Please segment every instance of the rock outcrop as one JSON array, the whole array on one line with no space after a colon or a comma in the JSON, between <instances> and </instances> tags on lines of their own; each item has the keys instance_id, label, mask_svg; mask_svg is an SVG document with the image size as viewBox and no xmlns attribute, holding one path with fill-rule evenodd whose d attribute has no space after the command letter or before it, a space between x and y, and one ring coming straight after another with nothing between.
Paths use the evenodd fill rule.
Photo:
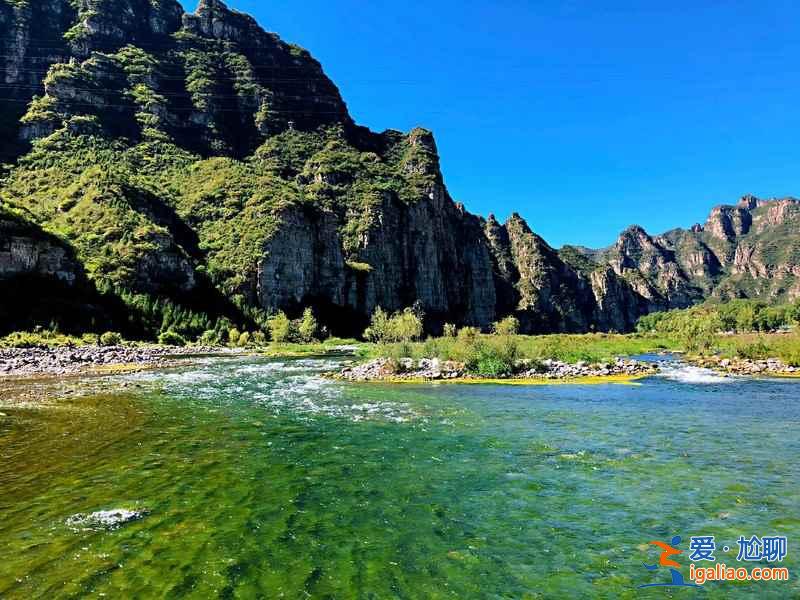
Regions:
<instances>
[{"instance_id":1,"label":"rock outcrop","mask_svg":"<svg viewBox=\"0 0 800 600\"><path fill-rule=\"evenodd\" d=\"M21 277L30 276L56 280L69 285L75 284L82 274L81 266L71 251L63 242L39 229L34 225L15 215L4 213L0 208L0 282L8 282Z\"/></svg>"},{"instance_id":2,"label":"rock outcrop","mask_svg":"<svg viewBox=\"0 0 800 600\"><path fill-rule=\"evenodd\" d=\"M716 206L711 212L705 226L694 225L690 230L677 229L653 238L638 226L631 227L623 233L615 246L592 256L597 264L609 263L616 273L629 281L639 296L648 302L642 312L685 307L711 297L722 299L745 298L761 298L772 302L798 299L798 276L800 269L800 201L792 198L765 200L750 195L744 197L735 205Z\"/></svg>"}]
</instances>

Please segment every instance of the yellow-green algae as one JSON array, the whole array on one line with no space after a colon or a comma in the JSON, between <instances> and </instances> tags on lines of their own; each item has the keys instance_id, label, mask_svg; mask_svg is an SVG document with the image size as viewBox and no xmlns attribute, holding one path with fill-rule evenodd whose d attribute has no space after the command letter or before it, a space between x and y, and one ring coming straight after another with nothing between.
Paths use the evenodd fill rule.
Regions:
<instances>
[{"instance_id":1,"label":"yellow-green algae","mask_svg":"<svg viewBox=\"0 0 800 600\"><path fill-rule=\"evenodd\" d=\"M416 384L484 385L533 386L566 385L605 385L609 384L624 385L639 385L639 381L653 375L647 374L641 375L619 375L574 377L559 379L535 378L499 378L461 377L449 379L408 378L396 377L387 377L379 379L351 382L354 383L383 384Z\"/></svg>"}]
</instances>

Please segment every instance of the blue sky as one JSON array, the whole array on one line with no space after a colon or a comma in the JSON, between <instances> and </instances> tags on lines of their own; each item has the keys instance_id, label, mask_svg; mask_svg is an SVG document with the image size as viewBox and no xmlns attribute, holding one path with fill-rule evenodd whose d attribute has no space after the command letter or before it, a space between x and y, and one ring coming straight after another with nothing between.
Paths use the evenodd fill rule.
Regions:
<instances>
[{"instance_id":1,"label":"blue sky","mask_svg":"<svg viewBox=\"0 0 800 600\"><path fill-rule=\"evenodd\" d=\"M228 0L228 6L254 15L263 27L310 50L340 88L355 120L374 129L426 127L435 131L448 189L473 212L503 219L516 210L552 244L578 243L597 247L609 245L628 224L637 223L654 233L704 220L713 204L734 202L746 192L766 197L800 194L800 114L798 94L800 87L800 4L782 0L623 2L611 0L469 1L304 0ZM183 3L191 11L197 3L190 0Z\"/></svg>"}]
</instances>

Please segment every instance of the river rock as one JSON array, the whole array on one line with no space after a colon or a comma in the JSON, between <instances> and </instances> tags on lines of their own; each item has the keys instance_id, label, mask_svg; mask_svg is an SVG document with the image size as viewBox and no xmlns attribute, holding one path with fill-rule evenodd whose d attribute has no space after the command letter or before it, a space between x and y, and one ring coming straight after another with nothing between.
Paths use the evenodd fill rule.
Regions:
<instances>
[{"instance_id":1,"label":"river rock","mask_svg":"<svg viewBox=\"0 0 800 600\"><path fill-rule=\"evenodd\" d=\"M66 521L66 525L71 528L76 530L97 529L113 530L117 529L123 525L143 518L149 514L149 509L130 510L118 508L116 509L98 511L91 513L79 513L69 517Z\"/></svg>"}]
</instances>

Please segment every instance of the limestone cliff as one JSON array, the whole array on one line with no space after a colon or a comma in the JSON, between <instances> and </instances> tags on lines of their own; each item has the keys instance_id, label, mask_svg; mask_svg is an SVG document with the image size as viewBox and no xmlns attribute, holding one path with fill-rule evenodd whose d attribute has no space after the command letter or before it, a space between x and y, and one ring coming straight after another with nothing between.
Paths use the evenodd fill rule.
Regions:
<instances>
[{"instance_id":1,"label":"limestone cliff","mask_svg":"<svg viewBox=\"0 0 800 600\"><path fill-rule=\"evenodd\" d=\"M354 123L337 88L309 52L264 30L249 16L229 9L219 0L202 0L190 15L174 0L0 0L0 74L4 85L0 138L5 163L12 163L0 185L0 203L23 213L40 238L7 238L0 248L0 275L25 272L72 287L71 274L138 312L137 321L149 334L167 326L174 314L191 323L191 336L224 319L250 328L278 309L294 313L311 304L334 333L359 333L376 306L392 311L420 302L432 332L447 322L488 328L497 319L516 313L525 332L630 330L646 312L690 305L707 297L798 295L798 203L791 199L771 203L748 196L735 206L717 207L705 225L653 236L633 226L609 250L553 249L516 214L505 223L472 215L451 199L441 172L436 141L428 130L372 132Z\"/></svg>"}]
</instances>

